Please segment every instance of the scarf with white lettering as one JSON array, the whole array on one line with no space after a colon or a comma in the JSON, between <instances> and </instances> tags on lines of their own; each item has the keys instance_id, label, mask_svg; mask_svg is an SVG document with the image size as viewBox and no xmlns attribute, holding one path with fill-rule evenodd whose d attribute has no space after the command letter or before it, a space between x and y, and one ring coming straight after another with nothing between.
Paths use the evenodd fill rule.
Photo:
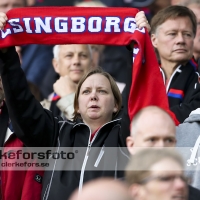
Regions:
<instances>
[{"instance_id":1,"label":"scarf with white lettering","mask_svg":"<svg viewBox=\"0 0 200 200\"><path fill-rule=\"evenodd\" d=\"M140 30L136 28L135 18L134 18L138 10L133 8L96 8L92 7L88 8L84 7L35 7L33 8L19 8L11 10L7 13L8 19L9 19L4 30L0 32L0 48L10 46L28 44L90 44L113 45L129 45L131 41L135 41L135 45L133 51L133 59L132 82L128 104L128 111L130 119L132 119L136 112L143 107L150 105L156 105L161 107L166 110L169 110L168 100L166 94L165 89L153 48L148 34L144 28ZM175 116L171 113L176 122Z\"/></svg>"}]
</instances>

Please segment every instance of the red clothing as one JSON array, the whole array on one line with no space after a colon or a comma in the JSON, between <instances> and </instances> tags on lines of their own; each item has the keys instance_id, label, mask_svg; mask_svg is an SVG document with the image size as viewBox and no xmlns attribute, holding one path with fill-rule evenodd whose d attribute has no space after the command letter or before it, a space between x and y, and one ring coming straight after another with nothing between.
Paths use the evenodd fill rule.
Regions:
<instances>
[{"instance_id":1,"label":"red clothing","mask_svg":"<svg viewBox=\"0 0 200 200\"><path fill-rule=\"evenodd\" d=\"M0 192L1 196L0 199L5 200L39 200L41 199L42 181L43 171L37 171L32 168L26 168L25 170L21 171L12 170L10 166L7 171L6 168L1 165L1 174L0 172L1 180L0 186L1 188ZM9 137L7 141L4 143L6 135L6 131L8 127L9 115L8 117L7 109L5 103L4 104L1 108L0 121L0 140L1 146L3 146L4 147L0 155L7 155L8 158L9 153L7 152L19 150L24 146L22 142L13 134ZM19 163L19 160L13 159L7 159L3 156L2 156L1 163L1 164L10 163L14 163L15 161ZM38 181L38 177L41 177L40 181Z\"/></svg>"},{"instance_id":2,"label":"red clothing","mask_svg":"<svg viewBox=\"0 0 200 200\"><path fill-rule=\"evenodd\" d=\"M91 134L90 141L90 143L97 132L100 128L99 128L96 130Z\"/></svg>"},{"instance_id":3,"label":"red clothing","mask_svg":"<svg viewBox=\"0 0 200 200\"><path fill-rule=\"evenodd\" d=\"M20 171L10 170L10 167L9 170L2 170L1 173L1 190L2 200L40 200L41 198L42 183L37 182L35 179L36 175L39 175L41 178L43 175L43 171L35 171L29 167L28 170ZM14 147L19 147L20 150L23 146L23 144L13 133L5 144L3 153L10 151ZM3 157L2 163L9 162L10 161L14 162L13 160L7 159L5 160Z\"/></svg>"}]
</instances>

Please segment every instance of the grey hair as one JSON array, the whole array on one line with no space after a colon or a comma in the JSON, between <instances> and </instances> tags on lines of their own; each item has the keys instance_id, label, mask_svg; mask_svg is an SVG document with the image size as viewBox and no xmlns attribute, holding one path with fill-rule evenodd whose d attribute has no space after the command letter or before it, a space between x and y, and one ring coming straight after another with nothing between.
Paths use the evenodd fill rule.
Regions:
<instances>
[{"instance_id":1,"label":"grey hair","mask_svg":"<svg viewBox=\"0 0 200 200\"><path fill-rule=\"evenodd\" d=\"M53 48L53 55L55 59L58 59L59 57L60 45L55 45ZM92 50L91 46L87 44L88 50L89 48L90 57L92 60Z\"/></svg>"},{"instance_id":2,"label":"grey hair","mask_svg":"<svg viewBox=\"0 0 200 200\"><path fill-rule=\"evenodd\" d=\"M147 177L152 172L151 169L153 165L165 159L170 159L174 161L181 166L182 170L184 170L184 163L183 158L179 152L175 149L173 148L157 149L151 148L147 148L145 149L140 151L133 156L131 158L126 168L125 173L125 177L126 181L129 186L135 183L141 184L141 181Z\"/></svg>"}]
</instances>

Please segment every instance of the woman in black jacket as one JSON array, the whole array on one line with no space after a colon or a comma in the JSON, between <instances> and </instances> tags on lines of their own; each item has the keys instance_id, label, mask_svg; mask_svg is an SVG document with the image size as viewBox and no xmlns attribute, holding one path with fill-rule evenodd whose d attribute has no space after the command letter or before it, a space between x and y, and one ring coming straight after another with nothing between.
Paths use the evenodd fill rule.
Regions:
<instances>
[{"instance_id":1,"label":"woman in black jacket","mask_svg":"<svg viewBox=\"0 0 200 200\"><path fill-rule=\"evenodd\" d=\"M53 167L50 171L46 171L43 180L43 184L42 199L67 199L77 186L81 191L83 183L95 178L105 176L119 178L123 176L123 168L120 164L125 165L128 160L127 154L123 149L117 147L123 147L126 136L121 134L121 118L117 118L116 115L121 108L121 96L118 88L114 81L110 75L98 69L90 71L79 83L75 97L75 121L64 120L60 117L56 117L49 111L43 108L37 100L35 100L28 87L26 79L20 65L19 59L14 47L12 47L5 53L0 53L0 65L1 75L9 111L16 134L23 142L26 146L33 147L54 147L57 154L62 147L71 147L70 152L79 149L73 160L53 159L47 160ZM114 148L106 148L108 147L116 147Z\"/></svg>"},{"instance_id":2,"label":"woman in black jacket","mask_svg":"<svg viewBox=\"0 0 200 200\"><path fill-rule=\"evenodd\" d=\"M122 127L122 118L127 123L124 116L120 119L121 99L121 95L115 82L110 75L98 69L89 72L80 82L77 88L75 99L75 121L64 120L60 117L56 117L49 111L43 108L31 93L28 87L26 79L22 69L21 70L19 59L14 47L12 47L3 53L0 50L0 73L1 75L10 117L11 118L13 127L18 138L28 147L54 147L55 153L59 153L63 147L68 147L67 151L75 153L74 159L53 159L53 155L48 161L52 167L45 171L43 182L42 199L54 200L55 199L68 199L69 195L78 187L80 191L84 182L100 177L111 177L118 178L123 177L123 170L128 160L126 148L120 148L125 146L125 139L128 134ZM143 26L149 27L145 17L142 15L139 21L140 27ZM0 25L1 29L6 19L0 18L4 21Z\"/></svg>"}]
</instances>

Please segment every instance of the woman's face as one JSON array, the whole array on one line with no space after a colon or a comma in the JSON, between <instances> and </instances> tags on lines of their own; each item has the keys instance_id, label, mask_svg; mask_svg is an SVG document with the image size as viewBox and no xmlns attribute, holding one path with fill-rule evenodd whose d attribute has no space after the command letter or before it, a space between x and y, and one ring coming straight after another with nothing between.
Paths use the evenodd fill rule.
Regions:
<instances>
[{"instance_id":1,"label":"woman's face","mask_svg":"<svg viewBox=\"0 0 200 200\"><path fill-rule=\"evenodd\" d=\"M109 80L103 75L99 74L93 74L86 79L81 86L78 100L78 104L79 108L78 111L80 114L84 122L89 125L91 123L97 122L100 126L112 120L112 116L115 111L116 113L118 109L116 104Z\"/></svg>"},{"instance_id":2,"label":"woman's face","mask_svg":"<svg viewBox=\"0 0 200 200\"><path fill-rule=\"evenodd\" d=\"M187 200L188 194L187 186L186 182L182 179L183 175L183 168L175 161L169 158L166 158L154 164L150 169L151 173L149 177L149 181L145 184L141 186L141 193L140 193L144 198L141 199L156 200Z\"/></svg>"}]
</instances>

